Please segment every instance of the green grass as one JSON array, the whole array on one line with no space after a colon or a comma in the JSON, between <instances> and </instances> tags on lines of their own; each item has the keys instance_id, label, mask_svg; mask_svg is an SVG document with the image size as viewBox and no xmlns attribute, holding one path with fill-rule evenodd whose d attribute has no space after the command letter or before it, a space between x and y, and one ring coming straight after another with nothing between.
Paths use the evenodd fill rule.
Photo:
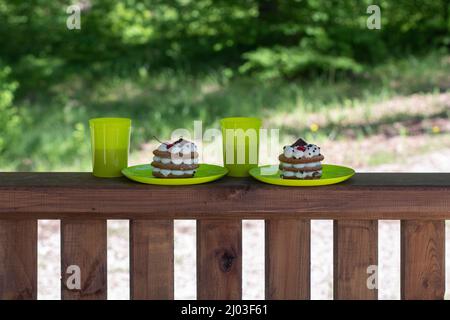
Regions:
<instances>
[{"instance_id":1,"label":"green grass","mask_svg":"<svg viewBox=\"0 0 450 320\"><path fill-rule=\"evenodd\" d=\"M377 116L377 110L370 107L396 96L406 96L416 93L445 92L450 88L450 57L434 54L423 58L411 58L386 64L357 79L346 78L331 82L327 79L259 81L251 78L229 78L226 72L211 72L202 76L193 77L182 72L168 71L157 74L145 74L135 79L112 78L100 81L77 78L53 87L47 93L17 99L14 103L22 120L18 129L22 133L9 143L11 147L0 154L0 170L90 170L90 151L88 119L93 117L110 116L123 116L133 118L132 151L136 152L155 135L161 139L168 139L172 130L183 127L191 129L195 120L202 120L204 127L218 127L218 119L228 116L261 116L268 125L278 125L281 129L282 138L289 136L303 136L317 140L330 139L361 139L379 133L382 127L409 120L419 116L408 112L371 121ZM311 132L306 119L311 115L320 115L325 119L318 132ZM348 119L346 111L363 108L362 116L349 124L343 125ZM287 124L277 118L282 114L298 116L299 124ZM370 163L380 163L389 156L377 155ZM407 130L401 130L394 134L408 135ZM444 113L437 116L448 118L450 114ZM433 116L421 116L420 122Z\"/></svg>"}]
</instances>

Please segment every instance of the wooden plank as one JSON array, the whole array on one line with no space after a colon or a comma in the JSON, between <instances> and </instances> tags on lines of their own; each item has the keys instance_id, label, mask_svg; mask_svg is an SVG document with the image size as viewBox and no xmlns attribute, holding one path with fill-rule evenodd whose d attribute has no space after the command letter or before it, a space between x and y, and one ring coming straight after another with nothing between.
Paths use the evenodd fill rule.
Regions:
<instances>
[{"instance_id":1,"label":"wooden plank","mask_svg":"<svg viewBox=\"0 0 450 320\"><path fill-rule=\"evenodd\" d=\"M37 299L37 220L11 221L0 220L0 300L32 300Z\"/></svg>"},{"instance_id":2,"label":"wooden plank","mask_svg":"<svg viewBox=\"0 0 450 320\"><path fill-rule=\"evenodd\" d=\"M266 269L266 299L275 300L293 300L310 299L310 220L266 220L265 245L266 251L265 255Z\"/></svg>"},{"instance_id":3,"label":"wooden plank","mask_svg":"<svg viewBox=\"0 0 450 320\"><path fill-rule=\"evenodd\" d=\"M445 221L401 221L401 299L439 300L444 298L445 290Z\"/></svg>"},{"instance_id":4,"label":"wooden plank","mask_svg":"<svg viewBox=\"0 0 450 320\"><path fill-rule=\"evenodd\" d=\"M374 266L378 264L378 221L365 221L334 221L334 298L338 300L374 300L378 298L378 290L368 288L367 281L370 275L368 272L368 266Z\"/></svg>"},{"instance_id":5,"label":"wooden plank","mask_svg":"<svg viewBox=\"0 0 450 320\"><path fill-rule=\"evenodd\" d=\"M72 173L64 172L0 172L0 189L9 187L28 188L40 187L43 188L75 188L80 187L86 189L128 189L137 190L142 189L173 189L161 186L154 186L138 184L123 177L122 178L102 179L95 177L90 173L85 173L76 172ZM390 187L394 186L399 187L449 187L450 173L440 172L442 173L356 173L351 179L339 184L318 188L316 190L325 189L346 189L350 187ZM230 185L243 184L245 185L260 184L249 178L242 178L225 177L208 185ZM186 186L181 186L174 189L179 189L192 188ZM266 185L261 185L270 188L276 188L276 186ZM197 185L198 189L203 189L205 185ZM283 190L289 190L285 188L280 188Z\"/></svg>"},{"instance_id":6,"label":"wooden plank","mask_svg":"<svg viewBox=\"0 0 450 320\"><path fill-rule=\"evenodd\" d=\"M61 296L63 300L82 300L107 299L107 224L105 220L61 220L61 273L62 277L61 290ZM74 288L74 289L67 287L67 280L74 280L68 278L75 274L67 272L69 266L78 266L81 273L80 282L80 289ZM74 283L69 281L71 285Z\"/></svg>"},{"instance_id":7,"label":"wooden plank","mask_svg":"<svg viewBox=\"0 0 450 320\"><path fill-rule=\"evenodd\" d=\"M148 300L152 299L169 300L174 298L174 224L173 220L132 220L130 223L130 254L131 298L138 300Z\"/></svg>"},{"instance_id":8,"label":"wooden plank","mask_svg":"<svg viewBox=\"0 0 450 320\"><path fill-rule=\"evenodd\" d=\"M241 220L197 220L197 299L202 300L231 300L241 299L242 295L242 227Z\"/></svg>"},{"instance_id":9,"label":"wooden plank","mask_svg":"<svg viewBox=\"0 0 450 320\"><path fill-rule=\"evenodd\" d=\"M169 186L153 186L134 183L123 178L111 179L99 179L87 174L0 174L0 219L60 218L76 219L220 219L321 219L376 220L374 219L435 220L450 219L450 175L442 173L436 174L357 174L350 180L341 184L308 189L290 188L259 183L250 179L225 178L209 184L173 188ZM298 199L302 199L303 206L298 206Z\"/></svg>"}]
</instances>

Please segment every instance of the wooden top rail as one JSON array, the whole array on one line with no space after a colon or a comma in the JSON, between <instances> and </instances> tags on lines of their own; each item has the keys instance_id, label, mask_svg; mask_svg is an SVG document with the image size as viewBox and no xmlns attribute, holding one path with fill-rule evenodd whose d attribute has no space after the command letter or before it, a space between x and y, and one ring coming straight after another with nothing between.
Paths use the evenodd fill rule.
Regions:
<instances>
[{"instance_id":1,"label":"wooden top rail","mask_svg":"<svg viewBox=\"0 0 450 320\"><path fill-rule=\"evenodd\" d=\"M95 178L89 173L0 173L0 219L69 219L73 218L106 219L194 219L202 218L215 219L239 218L244 219L271 219L296 217L310 219L356 219L360 220L383 219L394 219L435 220L450 219L450 173L359 173L346 182L332 186L303 188L283 187L264 184L249 178L241 179L228 177L209 184L173 187L138 184L124 178L106 179Z\"/></svg>"}]
</instances>

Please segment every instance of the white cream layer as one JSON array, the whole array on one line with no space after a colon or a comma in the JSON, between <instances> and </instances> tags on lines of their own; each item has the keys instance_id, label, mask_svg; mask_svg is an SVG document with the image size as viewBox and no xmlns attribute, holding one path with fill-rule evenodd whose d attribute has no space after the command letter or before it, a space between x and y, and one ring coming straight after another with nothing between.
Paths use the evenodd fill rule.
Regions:
<instances>
[{"instance_id":1,"label":"white cream layer","mask_svg":"<svg viewBox=\"0 0 450 320\"><path fill-rule=\"evenodd\" d=\"M184 159L182 158L178 158L174 157L173 159L169 158L163 158L155 156L153 157L153 161L162 163L163 164L173 164L178 165L185 164L189 165L194 164L198 164L199 161L198 158L193 158L195 159L189 158Z\"/></svg>"},{"instance_id":2,"label":"white cream layer","mask_svg":"<svg viewBox=\"0 0 450 320\"><path fill-rule=\"evenodd\" d=\"M313 174L316 173L322 174L322 170L317 170L319 171L306 171L300 172L286 171L282 171L282 175L286 177L294 177L302 179L303 178L308 178L313 177Z\"/></svg>"},{"instance_id":3,"label":"white cream layer","mask_svg":"<svg viewBox=\"0 0 450 320\"><path fill-rule=\"evenodd\" d=\"M280 162L281 166L287 168L294 168L298 169L307 168L312 168L321 166L321 162L320 161L318 162L305 163L297 164L293 164L284 162Z\"/></svg>"},{"instance_id":4,"label":"white cream layer","mask_svg":"<svg viewBox=\"0 0 450 320\"><path fill-rule=\"evenodd\" d=\"M162 169L154 167L153 168L153 172L157 172L163 174L161 175L167 176L171 174L177 176L181 176L186 174L193 175L195 170L176 170Z\"/></svg>"}]
</instances>

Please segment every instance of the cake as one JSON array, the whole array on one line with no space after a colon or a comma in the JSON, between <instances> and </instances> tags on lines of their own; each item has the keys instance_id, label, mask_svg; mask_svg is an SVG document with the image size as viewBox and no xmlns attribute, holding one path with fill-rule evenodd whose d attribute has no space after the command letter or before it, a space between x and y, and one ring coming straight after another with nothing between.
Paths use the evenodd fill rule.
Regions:
<instances>
[{"instance_id":1,"label":"cake","mask_svg":"<svg viewBox=\"0 0 450 320\"><path fill-rule=\"evenodd\" d=\"M194 176L199 165L197 149L195 144L181 138L173 143L161 143L157 149L153 151L154 156L151 164L153 168L152 173L154 177L163 178L190 178Z\"/></svg>"},{"instance_id":2,"label":"cake","mask_svg":"<svg viewBox=\"0 0 450 320\"><path fill-rule=\"evenodd\" d=\"M294 144L283 147L283 152L279 157L280 164L279 168L281 172L281 178L286 179L319 179L322 175L322 166L321 161L325 158L321 153L320 148L316 145L307 143L302 139L298 139Z\"/></svg>"}]
</instances>

